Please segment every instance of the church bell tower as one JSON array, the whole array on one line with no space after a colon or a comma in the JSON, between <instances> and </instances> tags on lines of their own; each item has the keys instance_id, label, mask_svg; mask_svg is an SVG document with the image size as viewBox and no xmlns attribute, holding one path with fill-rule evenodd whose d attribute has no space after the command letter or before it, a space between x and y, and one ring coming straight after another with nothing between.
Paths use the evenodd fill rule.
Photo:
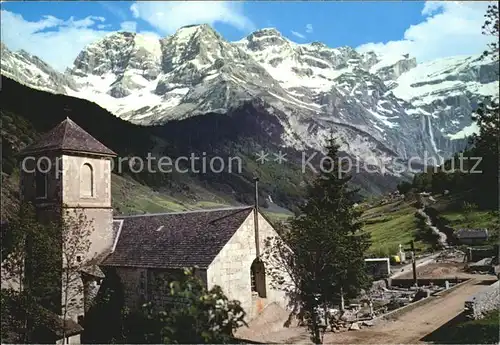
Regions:
<instances>
[{"instance_id":1,"label":"church bell tower","mask_svg":"<svg viewBox=\"0 0 500 345\"><path fill-rule=\"evenodd\" d=\"M113 238L112 230L113 212L111 204L111 158L116 157L115 153L89 134L70 119L67 118L20 153L20 171L21 197L22 201L31 202L35 207L39 222L45 222L60 219L68 214L80 215L86 220L85 224L90 227L90 245L87 253L79 253L76 257L77 262L86 262L97 267L100 258L111 249ZM84 313L83 306L78 306L67 312L67 316L77 321ZM86 272L81 275L87 277L96 270L86 266ZM64 268L64 258L61 264ZM83 285L86 279L82 278Z\"/></svg>"}]
</instances>

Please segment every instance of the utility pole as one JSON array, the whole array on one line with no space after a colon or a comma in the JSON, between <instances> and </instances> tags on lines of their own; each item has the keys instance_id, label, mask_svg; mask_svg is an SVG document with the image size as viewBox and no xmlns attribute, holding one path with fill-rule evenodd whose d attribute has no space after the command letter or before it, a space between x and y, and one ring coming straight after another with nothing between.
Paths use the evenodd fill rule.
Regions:
<instances>
[{"instance_id":1,"label":"utility pole","mask_svg":"<svg viewBox=\"0 0 500 345\"><path fill-rule=\"evenodd\" d=\"M260 249L259 230L259 222L258 224L259 213L258 209L259 209L258 188L259 177L255 177L254 180L255 188L254 209L254 223L255 237L256 253L256 257L259 258L260 254Z\"/></svg>"}]
</instances>

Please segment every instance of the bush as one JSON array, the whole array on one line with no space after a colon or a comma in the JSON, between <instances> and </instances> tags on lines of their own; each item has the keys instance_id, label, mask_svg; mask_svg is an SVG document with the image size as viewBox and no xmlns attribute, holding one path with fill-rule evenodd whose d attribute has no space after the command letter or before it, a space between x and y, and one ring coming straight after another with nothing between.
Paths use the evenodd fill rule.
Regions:
<instances>
[{"instance_id":1,"label":"bush","mask_svg":"<svg viewBox=\"0 0 500 345\"><path fill-rule=\"evenodd\" d=\"M245 324L244 319L245 313L238 301L231 301L225 296L220 287L216 286L208 291L201 280L194 275L192 269L186 269L182 278L174 282L159 281L159 284L164 284L165 289L172 302L167 306L160 306L148 303L143 306L142 312L129 314L125 319L125 328L131 331L126 336L126 343L189 343L193 344L206 343L234 343L233 332L239 327Z\"/></svg>"},{"instance_id":2,"label":"bush","mask_svg":"<svg viewBox=\"0 0 500 345\"><path fill-rule=\"evenodd\" d=\"M500 321L499 315L499 311L495 310L486 315L486 317L480 320L468 321L459 325L451 332L450 337L451 343L466 344L499 344L499 335L500 329L499 325Z\"/></svg>"}]
</instances>

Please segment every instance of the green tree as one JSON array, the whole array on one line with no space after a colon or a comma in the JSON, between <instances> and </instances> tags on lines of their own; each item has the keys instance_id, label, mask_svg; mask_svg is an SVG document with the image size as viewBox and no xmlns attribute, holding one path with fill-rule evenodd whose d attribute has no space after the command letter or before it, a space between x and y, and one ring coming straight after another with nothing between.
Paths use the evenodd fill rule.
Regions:
<instances>
[{"instance_id":1,"label":"green tree","mask_svg":"<svg viewBox=\"0 0 500 345\"><path fill-rule=\"evenodd\" d=\"M39 305L54 311L57 306L56 297L59 291L57 283L61 280L59 266L55 227L42 225L37 219L34 207L29 203L22 203L20 207L19 214L10 220L8 228L11 245L8 254L2 258L2 285L7 288L2 290L3 296L18 307L10 309L13 324L22 325L21 329L11 329L9 332L19 334L22 338L21 342L32 342L32 334L42 321L37 316Z\"/></svg>"},{"instance_id":2,"label":"green tree","mask_svg":"<svg viewBox=\"0 0 500 345\"><path fill-rule=\"evenodd\" d=\"M473 117L479 128L479 134L474 134L471 139L472 149L472 155L479 158L480 162L476 168L480 173L471 174L472 184L478 192L476 196L477 203L491 209L498 209L499 204L498 195L499 160L500 120L500 111L498 102L491 99L488 99L480 105ZM498 44L499 30L499 18L498 5L489 5L485 16L486 20L483 26L483 34L492 36L496 39L488 47L482 58L489 58L498 64L499 60L499 48Z\"/></svg>"},{"instance_id":3,"label":"green tree","mask_svg":"<svg viewBox=\"0 0 500 345\"><path fill-rule=\"evenodd\" d=\"M83 298L84 291L84 287L82 279L82 269L91 264L93 258L88 256L91 243L90 237L94 229L92 221L87 219L85 213L77 209L70 210L63 208L61 218L51 225L56 228L61 240L60 252L62 261L61 290L62 300L61 311L62 317L65 321L70 314L84 314L84 302ZM66 342L66 330L63 328L63 338Z\"/></svg>"},{"instance_id":4,"label":"green tree","mask_svg":"<svg viewBox=\"0 0 500 345\"><path fill-rule=\"evenodd\" d=\"M357 192L347 187L351 177L344 173L338 159L338 147L335 143L334 139L330 139L327 148L327 156L323 159L321 173L309 187L305 204L300 207L300 214L292 219L284 237L267 239L264 257L274 282L287 291L293 306L293 313L302 316L306 321L313 343L322 343L321 316L331 305L342 303L343 299L357 296L361 289L369 286L370 280L366 273L364 258L370 244L369 235L361 231L362 224L358 221L361 212L353 207L353 198ZM292 283L285 287L286 280L282 272L286 272Z\"/></svg>"},{"instance_id":5,"label":"green tree","mask_svg":"<svg viewBox=\"0 0 500 345\"><path fill-rule=\"evenodd\" d=\"M410 191L412 187L412 185L410 182L404 181L399 184L398 183L397 190L398 190L400 194L404 195Z\"/></svg>"},{"instance_id":6,"label":"green tree","mask_svg":"<svg viewBox=\"0 0 500 345\"><path fill-rule=\"evenodd\" d=\"M449 180L451 179L450 175L439 169L440 170L436 172L432 175L431 186L431 191L434 193L442 193L446 190L450 188L450 184Z\"/></svg>"},{"instance_id":7,"label":"green tree","mask_svg":"<svg viewBox=\"0 0 500 345\"><path fill-rule=\"evenodd\" d=\"M9 291L4 291L6 297L16 301L19 306L16 310L19 314L12 316L24 322L24 340L30 342L38 340L31 338L34 332L45 320L37 317L42 307L49 311L61 316L66 320L75 309L81 309L83 315L83 284L80 270L88 264L87 255L90 244L90 234L93 229L91 224L82 212L62 210L53 210L54 219L41 222L37 216L35 208L29 202L20 206L19 215L10 220L8 230L11 243L8 254L2 262L2 285L7 286ZM62 328L63 341L66 341L66 329Z\"/></svg>"},{"instance_id":8,"label":"green tree","mask_svg":"<svg viewBox=\"0 0 500 345\"><path fill-rule=\"evenodd\" d=\"M499 57L499 47L498 43L499 29L499 11L498 4L489 5L487 11L485 15L485 21L482 27L483 34L489 36L493 36L494 40L488 46L487 50L484 51L483 56L486 57L490 57L494 61L498 61Z\"/></svg>"},{"instance_id":9,"label":"green tree","mask_svg":"<svg viewBox=\"0 0 500 345\"><path fill-rule=\"evenodd\" d=\"M469 222L471 219L473 212L477 209L477 205L474 204L469 202L464 201L462 205L462 214L465 222Z\"/></svg>"}]
</instances>

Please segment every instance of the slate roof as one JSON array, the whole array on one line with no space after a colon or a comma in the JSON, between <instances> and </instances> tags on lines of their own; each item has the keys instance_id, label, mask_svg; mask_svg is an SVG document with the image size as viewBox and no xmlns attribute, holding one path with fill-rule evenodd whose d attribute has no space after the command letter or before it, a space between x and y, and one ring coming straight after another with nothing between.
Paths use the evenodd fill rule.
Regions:
<instances>
[{"instance_id":1,"label":"slate roof","mask_svg":"<svg viewBox=\"0 0 500 345\"><path fill-rule=\"evenodd\" d=\"M97 264L90 264L81 268L80 271L81 272L93 277L97 278L101 278L101 279L105 278L105 275Z\"/></svg>"},{"instance_id":2,"label":"slate roof","mask_svg":"<svg viewBox=\"0 0 500 345\"><path fill-rule=\"evenodd\" d=\"M68 337L81 333L84 329L76 322L70 319L63 320L62 318L53 312L40 306L37 309L38 314L41 316L41 326L46 328L50 331L59 339L63 338L64 333Z\"/></svg>"},{"instance_id":3,"label":"slate roof","mask_svg":"<svg viewBox=\"0 0 500 345\"><path fill-rule=\"evenodd\" d=\"M206 269L225 245L253 210L253 207L245 206L245 207L158 214L150 214L122 217L115 217L115 220L124 219L121 228L115 250L103 261L102 265L107 266L159 268L179 268L195 266Z\"/></svg>"},{"instance_id":4,"label":"slate roof","mask_svg":"<svg viewBox=\"0 0 500 345\"><path fill-rule=\"evenodd\" d=\"M19 155L26 155L43 151L59 151L57 150L67 151L89 153L95 153L108 156L116 156L116 153L105 146L70 119L68 117L50 131L42 135L40 139L36 141L21 151Z\"/></svg>"},{"instance_id":5,"label":"slate roof","mask_svg":"<svg viewBox=\"0 0 500 345\"><path fill-rule=\"evenodd\" d=\"M488 237L488 230L486 229L458 229L456 233L456 237L459 239L487 239Z\"/></svg>"}]
</instances>

